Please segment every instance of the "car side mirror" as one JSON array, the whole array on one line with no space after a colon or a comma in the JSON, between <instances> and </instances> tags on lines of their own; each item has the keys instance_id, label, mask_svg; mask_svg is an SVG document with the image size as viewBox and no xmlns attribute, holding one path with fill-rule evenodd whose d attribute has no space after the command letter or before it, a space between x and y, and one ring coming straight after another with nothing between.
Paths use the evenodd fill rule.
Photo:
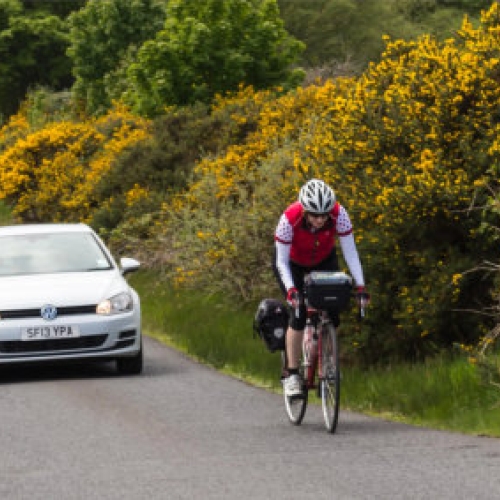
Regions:
<instances>
[{"instance_id":1,"label":"car side mirror","mask_svg":"<svg viewBox=\"0 0 500 500\"><path fill-rule=\"evenodd\" d=\"M136 271L140 268L140 262L132 258L122 257L120 260L121 274L124 275Z\"/></svg>"}]
</instances>

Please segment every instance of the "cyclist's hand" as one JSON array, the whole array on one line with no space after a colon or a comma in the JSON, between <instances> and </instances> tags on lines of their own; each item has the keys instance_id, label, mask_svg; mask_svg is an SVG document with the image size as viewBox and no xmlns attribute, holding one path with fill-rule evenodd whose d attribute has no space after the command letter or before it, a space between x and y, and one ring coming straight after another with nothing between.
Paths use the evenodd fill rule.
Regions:
<instances>
[{"instance_id":1,"label":"cyclist's hand","mask_svg":"<svg viewBox=\"0 0 500 500\"><path fill-rule=\"evenodd\" d=\"M357 302L360 307L363 307L369 304L370 300L370 294L369 294L364 286L358 286L356 292L356 298Z\"/></svg>"},{"instance_id":2,"label":"cyclist's hand","mask_svg":"<svg viewBox=\"0 0 500 500\"><path fill-rule=\"evenodd\" d=\"M298 290L294 287L293 287L288 290L286 299L288 304L293 308L296 309L299 307L300 302L300 298Z\"/></svg>"}]
</instances>

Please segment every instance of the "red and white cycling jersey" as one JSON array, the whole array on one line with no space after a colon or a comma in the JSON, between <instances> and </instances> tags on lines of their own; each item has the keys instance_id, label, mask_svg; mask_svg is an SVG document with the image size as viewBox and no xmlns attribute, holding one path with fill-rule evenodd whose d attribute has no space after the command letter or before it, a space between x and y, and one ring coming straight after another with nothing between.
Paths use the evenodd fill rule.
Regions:
<instances>
[{"instance_id":1,"label":"red and white cycling jersey","mask_svg":"<svg viewBox=\"0 0 500 500\"><path fill-rule=\"evenodd\" d=\"M313 228L307 226L304 216L304 212L300 202L295 202L286 209L281 218L275 232L275 240L285 244L290 244L290 259L297 264L307 267L311 267L322 261L330 255L335 245L335 239L336 235L345 236L352 233L352 225L346 210L337 202L330 212L330 217L321 229L314 231Z\"/></svg>"},{"instance_id":2,"label":"red and white cycling jersey","mask_svg":"<svg viewBox=\"0 0 500 500\"><path fill-rule=\"evenodd\" d=\"M335 246L336 237L338 236L345 260L358 287L364 285L364 280L361 265L354 240L352 223L345 208L337 202L330 212L330 217L325 223L323 227L317 230L307 224L305 219L302 205L297 201L288 207L281 216L275 232L275 238L277 253L277 268L287 289L294 287L291 275L289 261L305 267L313 267L328 257L331 253Z\"/></svg>"}]
</instances>

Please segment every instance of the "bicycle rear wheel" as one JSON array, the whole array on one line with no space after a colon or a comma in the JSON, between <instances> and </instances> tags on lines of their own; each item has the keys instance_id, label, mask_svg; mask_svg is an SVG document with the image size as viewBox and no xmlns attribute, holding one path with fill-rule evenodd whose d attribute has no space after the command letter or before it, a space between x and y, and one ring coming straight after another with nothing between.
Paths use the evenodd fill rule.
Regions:
<instances>
[{"instance_id":1,"label":"bicycle rear wheel","mask_svg":"<svg viewBox=\"0 0 500 500\"><path fill-rule=\"evenodd\" d=\"M340 401L340 380L339 357L336 330L332 324L328 323L322 327L322 341L321 356L322 370L320 386L323 414L326 427L329 433L334 433L337 427Z\"/></svg>"},{"instance_id":2,"label":"bicycle rear wheel","mask_svg":"<svg viewBox=\"0 0 500 500\"><path fill-rule=\"evenodd\" d=\"M303 375L301 372L302 388L302 394L295 396L287 396L283 390L285 406L288 418L291 423L295 425L300 425L304 417L306 410L308 402L308 390L304 381ZM284 356L282 353L282 358L284 366L285 366Z\"/></svg>"}]
</instances>

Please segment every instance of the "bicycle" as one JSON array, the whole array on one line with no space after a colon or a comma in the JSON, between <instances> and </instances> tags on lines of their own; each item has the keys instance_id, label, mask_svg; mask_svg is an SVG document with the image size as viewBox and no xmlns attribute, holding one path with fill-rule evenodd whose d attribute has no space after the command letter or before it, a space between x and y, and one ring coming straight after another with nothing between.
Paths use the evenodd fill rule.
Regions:
<instances>
[{"instance_id":1,"label":"bicycle","mask_svg":"<svg viewBox=\"0 0 500 500\"><path fill-rule=\"evenodd\" d=\"M326 309L334 309L337 313L346 308L352 295L352 278L343 272L325 272L315 271L306 276L303 295L307 309L307 316L302 345L302 357L298 372L302 382L302 393L297 396L288 396L284 393L286 411L291 424L300 425L306 413L309 391L316 389L321 400L325 426L329 433L334 433L338 423L340 400L340 382L339 351L337 331ZM287 364L286 351L282 351L282 368L285 373ZM364 317L364 310L363 305L360 309L360 314Z\"/></svg>"}]
</instances>

